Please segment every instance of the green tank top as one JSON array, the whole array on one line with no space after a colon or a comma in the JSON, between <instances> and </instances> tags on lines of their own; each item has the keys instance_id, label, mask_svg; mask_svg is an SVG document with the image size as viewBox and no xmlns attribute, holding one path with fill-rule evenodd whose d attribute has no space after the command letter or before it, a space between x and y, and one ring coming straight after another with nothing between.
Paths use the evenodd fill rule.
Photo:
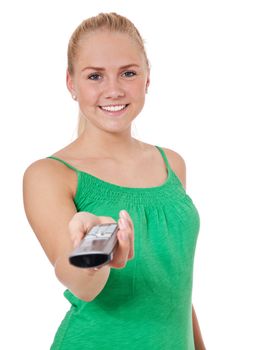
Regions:
<instances>
[{"instance_id":1,"label":"green tank top","mask_svg":"<svg viewBox=\"0 0 259 350\"><path fill-rule=\"evenodd\" d=\"M74 202L78 211L87 211L99 216L109 216L118 222L119 216L119 211L123 209L127 210L133 220L135 235L135 252L134 259L130 260L123 269L111 269L109 278L104 288L98 296L91 302L86 302L78 298L69 290L65 290L64 295L71 305L56 333L51 350L125 350L194 350L194 344L192 324L192 293L193 265L195 249L200 224L199 215L195 206L183 187L179 179L171 168L162 147L156 146L165 161L167 169L167 179L161 186L142 188L123 187L102 180L76 168L56 157L47 157L60 161L76 172L78 180L77 189Z\"/></svg>"}]
</instances>

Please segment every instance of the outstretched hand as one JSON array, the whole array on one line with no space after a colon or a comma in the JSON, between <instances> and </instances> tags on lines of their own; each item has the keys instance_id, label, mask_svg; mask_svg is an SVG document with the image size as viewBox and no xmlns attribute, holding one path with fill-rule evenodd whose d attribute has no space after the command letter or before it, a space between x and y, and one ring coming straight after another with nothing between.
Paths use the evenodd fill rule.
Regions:
<instances>
[{"instance_id":1,"label":"outstretched hand","mask_svg":"<svg viewBox=\"0 0 259 350\"><path fill-rule=\"evenodd\" d=\"M119 229L117 233L118 243L116 250L114 251L113 258L109 263L108 266L115 268L122 268L126 266L127 261L133 259L134 255L134 226L131 218L126 210L121 210L119 214L119 219L118 221ZM108 223L113 223L117 222L111 217L103 216L97 216L91 213L87 212L79 212L74 215L69 223L69 229L70 237L72 241L74 248L78 246L80 242L93 226Z\"/></svg>"}]
</instances>

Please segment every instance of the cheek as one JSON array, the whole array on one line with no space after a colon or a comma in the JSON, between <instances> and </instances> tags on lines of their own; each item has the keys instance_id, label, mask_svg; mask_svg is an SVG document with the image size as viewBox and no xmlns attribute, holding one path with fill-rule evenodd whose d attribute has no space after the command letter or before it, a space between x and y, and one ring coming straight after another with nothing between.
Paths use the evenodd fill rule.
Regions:
<instances>
[{"instance_id":1,"label":"cheek","mask_svg":"<svg viewBox=\"0 0 259 350\"><path fill-rule=\"evenodd\" d=\"M91 104L94 105L96 104L99 96L99 91L96 89L92 87L91 88L87 87L81 87L80 89L79 96L81 100L83 103L91 105Z\"/></svg>"},{"instance_id":2,"label":"cheek","mask_svg":"<svg viewBox=\"0 0 259 350\"><path fill-rule=\"evenodd\" d=\"M144 96L145 98L145 84L142 83L144 82L139 82L137 83L133 86L131 91L132 93L132 97L134 97L134 99L138 100L143 98Z\"/></svg>"}]
</instances>

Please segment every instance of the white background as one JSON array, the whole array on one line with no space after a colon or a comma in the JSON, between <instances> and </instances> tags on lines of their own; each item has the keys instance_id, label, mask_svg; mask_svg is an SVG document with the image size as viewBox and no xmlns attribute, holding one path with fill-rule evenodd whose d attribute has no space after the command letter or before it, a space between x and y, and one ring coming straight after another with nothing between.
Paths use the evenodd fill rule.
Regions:
<instances>
[{"instance_id":1,"label":"white background","mask_svg":"<svg viewBox=\"0 0 259 350\"><path fill-rule=\"evenodd\" d=\"M103 12L114 11L126 16L134 22L145 40L148 55L152 65L151 84L144 109L133 128L134 136L146 142L174 149L182 155L187 164L187 191L197 206L201 217L201 228L196 251L193 298L205 342L208 350L259 349L258 330L259 294L258 275L258 198L259 192L258 145L258 132L259 62L258 38L259 28L257 1L204 0L190 1L85 1L9 1L0 7L1 63L1 191L2 195L1 218L2 223L1 238L1 349L48 349L58 326L70 305L62 295L64 288L55 277L51 266L30 227L23 212L22 193L22 178L24 170L31 162L50 155L72 141L76 136L77 107L65 88L66 51L69 38L76 26L85 18Z\"/></svg>"}]
</instances>

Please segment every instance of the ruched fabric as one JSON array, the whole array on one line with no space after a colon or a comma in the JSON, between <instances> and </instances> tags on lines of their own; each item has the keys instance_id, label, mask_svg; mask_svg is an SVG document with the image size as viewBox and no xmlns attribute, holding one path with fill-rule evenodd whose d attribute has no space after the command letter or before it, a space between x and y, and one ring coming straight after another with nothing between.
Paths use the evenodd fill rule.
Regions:
<instances>
[{"instance_id":1,"label":"ruched fabric","mask_svg":"<svg viewBox=\"0 0 259 350\"><path fill-rule=\"evenodd\" d=\"M194 345L192 325L192 291L194 255L200 225L199 214L192 200L183 187L179 179L170 166L162 147L156 146L164 159L167 169L167 179L161 186L142 188L123 187L102 180L92 175L78 169L56 157L47 157L60 161L75 171L78 179L77 189L74 202L78 211L87 211L99 216L110 216L118 222L119 216L119 211L123 209L127 210L133 220L135 235L135 252L134 259L130 260L123 269L111 269L109 278L104 288L98 296L91 302L86 302L78 298L69 290L64 291L64 296L70 302L70 307L56 333L51 350L124 350L194 350Z\"/></svg>"}]
</instances>

